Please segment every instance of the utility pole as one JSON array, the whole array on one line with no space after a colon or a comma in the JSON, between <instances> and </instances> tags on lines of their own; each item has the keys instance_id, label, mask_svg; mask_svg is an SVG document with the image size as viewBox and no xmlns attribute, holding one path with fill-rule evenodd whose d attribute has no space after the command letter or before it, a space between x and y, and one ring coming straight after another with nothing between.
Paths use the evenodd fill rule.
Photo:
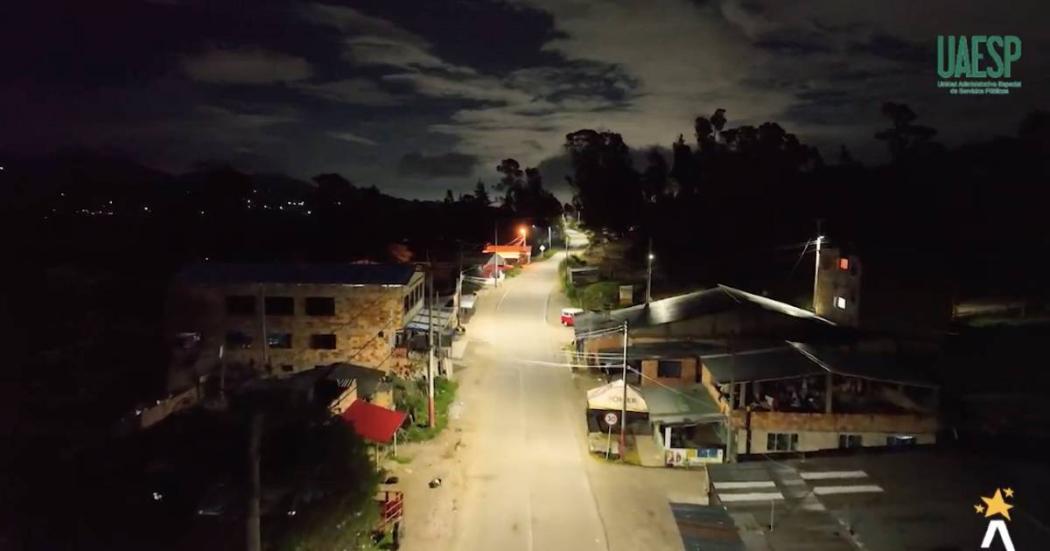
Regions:
<instances>
[{"instance_id":1,"label":"utility pole","mask_svg":"<svg viewBox=\"0 0 1050 551\"><path fill-rule=\"evenodd\" d=\"M433 326L434 310L434 298L433 265L430 266L429 282L430 288L428 294L428 361L427 368L428 390L428 423L430 428L434 428L436 424L434 392L434 373L435 353L434 330Z\"/></svg>"},{"instance_id":2,"label":"utility pole","mask_svg":"<svg viewBox=\"0 0 1050 551\"><path fill-rule=\"evenodd\" d=\"M548 248L553 248L552 245L552 227L548 221Z\"/></svg>"},{"instance_id":3,"label":"utility pole","mask_svg":"<svg viewBox=\"0 0 1050 551\"><path fill-rule=\"evenodd\" d=\"M626 449L626 438L628 383L627 382L627 357L628 335L628 322L625 320L623 324L623 352L622 363L623 373L622 377L623 387L623 393L622 408L620 424L621 427L619 448L620 460L624 460Z\"/></svg>"},{"instance_id":4,"label":"utility pole","mask_svg":"<svg viewBox=\"0 0 1050 551\"><path fill-rule=\"evenodd\" d=\"M817 219L817 235L815 245L816 254L815 255L815 266L813 288L813 297L812 301L813 311L817 312L818 291L818 287L820 268L820 255L822 242L824 237L821 233L822 220Z\"/></svg>"},{"instance_id":5,"label":"utility pole","mask_svg":"<svg viewBox=\"0 0 1050 551\"><path fill-rule=\"evenodd\" d=\"M262 336L262 366L264 370L269 364L269 353L266 304L265 303L265 295L263 285L259 284L258 286L260 321Z\"/></svg>"},{"instance_id":6,"label":"utility pole","mask_svg":"<svg viewBox=\"0 0 1050 551\"><path fill-rule=\"evenodd\" d=\"M260 498L261 492L260 469L260 454L263 419L263 413L257 410L253 413L251 421L249 447L249 486L248 506L246 526L246 543L248 551L261 551L260 516Z\"/></svg>"},{"instance_id":7,"label":"utility pole","mask_svg":"<svg viewBox=\"0 0 1050 551\"><path fill-rule=\"evenodd\" d=\"M652 299L651 291L652 277L652 265L654 258L652 251L652 240L650 237L647 259L648 263L646 292L645 299L645 303L649 304Z\"/></svg>"}]
</instances>

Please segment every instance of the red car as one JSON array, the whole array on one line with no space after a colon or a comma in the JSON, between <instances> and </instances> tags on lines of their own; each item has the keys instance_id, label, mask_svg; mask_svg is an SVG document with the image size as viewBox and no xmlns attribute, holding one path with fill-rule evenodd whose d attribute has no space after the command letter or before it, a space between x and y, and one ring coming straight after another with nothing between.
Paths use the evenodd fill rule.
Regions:
<instances>
[{"instance_id":1,"label":"red car","mask_svg":"<svg viewBox=\"0 0 1050 551\"><path fill-rule=\"evenodd\" d=\"M560 321L563 326L573 326L575 316L579 314L584 312L584 310L579 308L564 308L561 310Z\"/></svg>"}]
</instances>

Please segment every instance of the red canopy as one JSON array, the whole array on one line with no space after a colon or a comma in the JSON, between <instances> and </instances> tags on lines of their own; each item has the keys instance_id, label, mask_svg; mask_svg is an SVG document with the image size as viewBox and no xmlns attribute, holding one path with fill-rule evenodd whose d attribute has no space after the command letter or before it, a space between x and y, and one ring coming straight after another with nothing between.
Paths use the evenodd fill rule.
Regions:
<instances>
[{"instance_id":1,"label":"red canopy","mask_svg":"<svg viewBox=\"0 0 1050 551\"><path fill-rule=\"evenodd\" d=\"M392 410L357 399L341 415L344 420L349 423L360 436L367 440L377 443L389 443L397 430L403 423L408 414Z\"/></svg>"}]
</instances>

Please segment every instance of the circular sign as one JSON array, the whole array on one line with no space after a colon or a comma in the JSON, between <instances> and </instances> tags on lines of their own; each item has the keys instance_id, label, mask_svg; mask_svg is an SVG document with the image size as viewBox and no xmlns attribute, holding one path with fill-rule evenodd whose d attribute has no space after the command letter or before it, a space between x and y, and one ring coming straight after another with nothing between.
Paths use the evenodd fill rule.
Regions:
<instances>
[{"instance_id":1,"label":"circular sign","mask_svg":"<svg viewBox=\"0 0 1050 551\"><path fill-rule=\"evenodd\" d=\"M617 414L611 412L607 412L604 417L605 424L612 426L617 424L618 418Z\"/></svg>"}]
</instances>

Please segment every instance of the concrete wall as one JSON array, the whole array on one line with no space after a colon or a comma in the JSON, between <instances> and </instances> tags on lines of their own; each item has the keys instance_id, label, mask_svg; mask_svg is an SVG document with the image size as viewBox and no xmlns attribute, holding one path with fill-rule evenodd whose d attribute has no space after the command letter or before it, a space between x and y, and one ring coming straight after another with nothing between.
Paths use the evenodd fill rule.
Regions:
<instances>
[{"instance_id":1,"label":"concrete wall","mask_svg":"<svg viewBox=\"0 0 1050 551\"><path fill-rule=\"evenodd\" d=\"M837 248L826 248L821 250L818 278L817 294L814 306L817 314L841 325L856 327L860 325L861 299L862 265L858 257L842 254ZM836 299L842 297L845 301L845 309L836 305ZM847 270L840 269L840 263L844 258L847 263Z\"/></svg>"},{"instance_id":2,"label":"concrete wall","mask_svg":"<svg viewBox=\"0 0 1050 551\"><path fill-rule=\"evenodd\" d=\"M182 332L198 332L202 338L200 345L202 357L209 360L191 368L173 368L169 378L169 388L193 384L194 379L217 369L219 345L224 345L224 358L228 365L250 366L263 374L282 375L336 362L348 362L389 371L406 368L407 356L395 353L397 334L422 307L422 298L410 303L410 308L405 311L405 297L422 297L423 273L417 272L406 286L307 284L242 284L219 286L176 286L172 290L167 311L167 327L170 335ZM262 315L264 297L292 297L294 304L294 315ZM306 297L331 297L335 299L335 311L333 316L314 316L305 314ZM255 315L238 315L227 312L226 296L252 296L255 304ZM288 333L292 335L290 349L265 346L264 325L266 333ZM336 339L336 349L311 349L311 336L315 334L334 334ZM249 347L233 346L226 342L229 331L239 331L251 338Z\"/></svg>"},{"instance_id":3,"label":"concrete wall","mask_svg":"<svg viewBox=\"0 0 1050 551\"><path fill-rule=\"evenodd\" d=\"M650 385L661 384L673 386L679 386L689 384L695 384L697 375L698 363L698 358L682 358L670 361L681 361L681 375L679 378L663 377L658 377L658 360L642 360L641 365L641 370L643 374L642 385Z\"/></svg>"},{"instance_id":4,"label":"concrete wall","mask_svg":"<svg viewBox=\"0 0 1050 551\"><path fill-rule=\"evenodd\" d=\"M839 438L840 434L861 435L863 447L886 447L888 438L894 436L914 436L918 445L936 444L936 433L884 432L868 432L848 431L838 432L816 431L794 431L798 436L798 451L806 452L839 449ZM792 453L788 452L767 449L769 432L785 432L787 431L752 430L751 453ZM746 431L739 428L736 432L737 453L742 454L746 453Z\"/></svg>"}]
</instances>

